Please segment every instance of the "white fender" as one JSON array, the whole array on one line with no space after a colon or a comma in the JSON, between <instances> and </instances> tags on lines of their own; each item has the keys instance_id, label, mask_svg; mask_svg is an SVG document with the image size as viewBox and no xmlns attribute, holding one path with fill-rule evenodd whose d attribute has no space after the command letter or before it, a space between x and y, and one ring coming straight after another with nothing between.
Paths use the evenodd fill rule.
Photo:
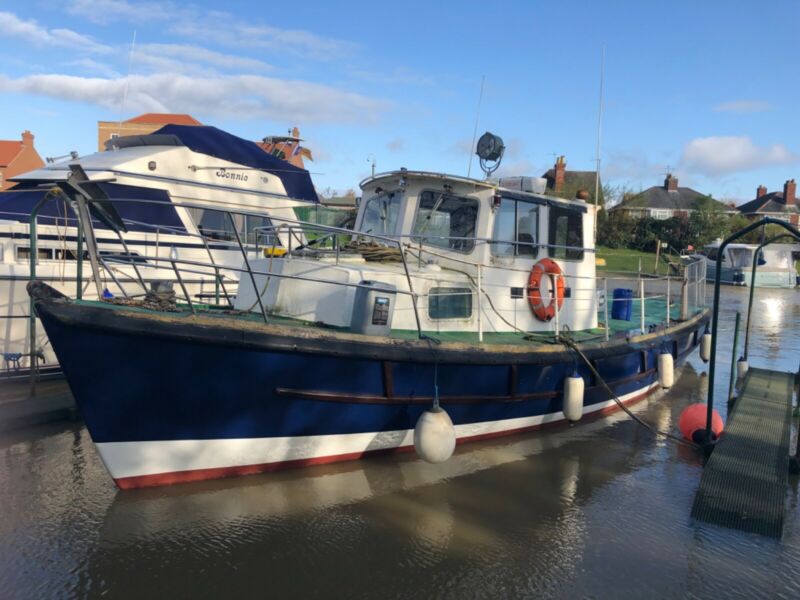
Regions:
<instances>
[{"instance_id":1,"label":"white fender","mask_svg":"<svg viewBox=\"0 0 800 600\"><path fill-rule=\"evenodd\" d=\"M662 387L666 389L672 387L674 380L674 367L673 356L669 353L664 352L658 355L658 368L659 382Z\"/></svg>"},{"instance_id":2,"label":"white fender","mask_svg":"<svg viewBox=\"0 0 800 600\"><path fill-rule=\"evenodd\" d=\"M563 412L566 419L573 422L579 421L583 415L584 399L584 379L580 376L576 374L565 378L563 398Z\"/></svg>"},{"instance_id":3,"label":"white fender","mask_svg":"<svg viewBox=\"0 0 800 600\"><path fill-rule=\"evenodd\" d=\"M737 375L738 379L743 379L748 372L749 366L748 361L741 357L737 362Z\"/></svg>"},{"instance_id":4,"label":"white fender","mask_svg":"<svg viewBox=\"0 0 800 600\"><path fill-rule=\"evenodd\" d=\"M435 406L421 414L414 429L414 444L417 455L424 460L430 463L440 463L449 459L453 453L456 442L455 430L452 422L446 411L440 407Z\"/></svg>"},{"instance_id":5,"label":"white fender","mask_svg":"<svg viewBox=\"0 0 800 600\"><path fill-rule=\"evenodd\" d=\"M712 336L710 333L706 333L701 337L700 350L700 358L705 362L709 362L711 355L711 346Z\"/></svg>"}]
</instances>

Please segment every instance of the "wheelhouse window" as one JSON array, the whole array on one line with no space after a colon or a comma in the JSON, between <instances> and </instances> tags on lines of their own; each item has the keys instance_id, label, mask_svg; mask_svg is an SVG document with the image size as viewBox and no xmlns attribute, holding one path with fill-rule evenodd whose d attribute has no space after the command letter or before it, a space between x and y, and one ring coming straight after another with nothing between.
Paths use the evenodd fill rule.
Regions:
<instances>
[{"instance_id":1,"label":"wheelhouse window","mask_svg":"<svg viewBox=\"0 0 800 600\"><path fill-rule=\"evenodd\" d=\"M477 199L469 197L451 195L444 192L425 191L420 194L415 223L411 234L421 240L425 244L467 253L472 251L475 245L475 237L479 204Z\"/></svg>"},{"instance_id":2,"label":"wheelhouse window","mask_svg":"<svg viewBox=\"0 0 800 600\"><path fill-rule=\"evenodd\" d=\"M491 247L493 256L527 256L536 257L538 253L538 235L539 209L538 205L526 202L503 198L499 207L495 213L495 219Z\"/></svg>"},{"instance_id":3,"label":"wheelhouse window","mask_svg":"<svg viewBox=\"0 0 800 600\"><path fill-rule=\"evenodd\" d=\"M371 198L366 202L360 229L361 233L370 233L378 235L392 235L395 233L397 222L399 218L401 202L401 196L395 193L390 193Z\"/></svg>"},{"instance_id":4,"label":"wheelhouse window","mask_svg":"<svg viewBox=\"0 0 800 600\"><path fill-rule=\"evenodd\" d=\"M583 213L578 210L569 209L551 205L549 209L549 257L566 260L582 260L584 255L583 244Z\"/></svg>"},{"instance_id":5,"label":"wheelhouse window","mask_svg":"<svg viewBox=\"0 0 800 600\"><path fill-rule=\"evenodd\" d=\"M448 319L469 318L472 313L472 292L470 288L450 287L434 287L430 289L428 296L428 315L430 319Z\"/></svg>"}]
</instances>

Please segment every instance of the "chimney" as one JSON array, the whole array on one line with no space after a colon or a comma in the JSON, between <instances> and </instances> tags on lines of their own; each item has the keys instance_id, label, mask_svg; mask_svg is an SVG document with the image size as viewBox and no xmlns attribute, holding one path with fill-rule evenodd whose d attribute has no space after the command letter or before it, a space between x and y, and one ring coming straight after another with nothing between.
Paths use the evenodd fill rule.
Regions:
<instances>
[{"instance_id":1,"label":"chimney","mask_svg":"<svg viewBox=\"0 0 800 600\"><path fill-rule=\"evenodd\" d=\"M34 136L29 130L25 130L21 135L22 141L22 145L25 147L33 147Z\"/></svg>"},{"instance_id":2,"label":"chimney","mask_svg":"<svg viewBox=\"0 0 800 600\"><path fill-rule=\"evenodd\" d=\"M762 196L766 195L767 191L767 189L764 185L760 185L757 189L757 194L756 199L761 198Z\"/></svg>"},{"instance_id":3,"label":"chimney","mask_svg":"<svg viewBox=\"0 0 800 600\"><path fill-rule=\"evenodd\" d=\"M557 158L554 169L555 173L554 180L554 191L557 193L561 192L564 184L565 178L565 167L566 169L565 157L562 155Z\"/></svg>"},{"instance_id":4,"label":"chimney","mask_svg":"<svg viewBox=\"0 0 800 600\"><path fill-rule=\"evenodd\" d=\"M794 206L796 203L796 184L794 179L785 181L787 182L784 185L783 199L786 206Z\"/></svg>"},{"instance_id":5,"label":"chimney","mask_svg":"<svg viewBox=\"0 0 800 600\"><path fill-rule=\"evenodd\" d=\"M665 190L670 191L677 191L678 187L678 179L671 174L667 174L667 175L664 181L664 186Z\"/></svg>"}]
</instances>

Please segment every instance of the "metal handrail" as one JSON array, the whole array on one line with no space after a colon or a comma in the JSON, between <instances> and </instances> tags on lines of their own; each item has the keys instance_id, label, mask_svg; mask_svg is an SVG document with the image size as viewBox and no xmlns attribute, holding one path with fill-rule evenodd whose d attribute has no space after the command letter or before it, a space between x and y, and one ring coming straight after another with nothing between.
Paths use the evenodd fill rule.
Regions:
<instances>
[{"instance_id":1,"label":"metal handrail","mask_svg":"<svg viewBox=\"0 0 800 600\"><path fill-rule=\"evenodd\" d=\"M254 247L244 243L233 215L263 217L263 213L184 202L173 202L173 206L187 208L200 208L222 213L230 219L235 242L226 240L213 240L218 244L234 249L238 248L243 257L244 265L240 267L217 264L211 252L204 232L194 232L183 228L179 231L172 227L137 222L142 226L158 231L166 231L177 235L201 238L209 256L209 263L178 258L146 255L137 255L135 260L155 263L146 265L150 268L173 270L190 307L194 311L194 305L181 276L180 271L204 274L208 272L190 270L185 267L197 267L213 270L216 280L223 284L227 280L226 271L248 275L265 321L268 315L255 281L255 275L353 287L364 287L358 284L259 270L252 267L246 253ZM258 247L258 236L263 233L275 236L282 231L289 234L288 258L292 256L292 240L302 241L308 232L316 230L335 240L335 248L330 249L338 254L340 250L338 240L340 235L372 240L397 248L408 285L408 290L398 290L398 293L409 295L412 302L418 333L423 338L417 302L406 257L406 252L414 252L418 249L402 240L431 236L406 235L396 236L358 232L345 228L308 222L275 215L268 215L272 225L252 228L256 235L256 251ZM132 264L136 275L124 274L132 281L137 281L145 289L144 279L123 241L126 254L107 254L97 257L99 262L108 272L123 292L128 295L109 265L114 264ZM482 267L495 268L528 273L528 270L495 265L484 265L461 260L457 257L443 256L447 259L477 267L480 273ZM641 293L640 297L642 304L642 319L644 323L646 301L668 297L666 323L669 324L669 295ZM476 286L473 281L469 287L477 288L480 300L482 294L487 294L483 287L492 288L494 284L485 285L485 280ZM479 243L517 243L483 238L456 238L474 240ZM159 201L143 199L113 199L112 202L130 202L155 203ZM576 302L596 301L593 293L591 298L574 296L568 299ZM586 279L597 281L598 277L578 276L569 277L580 280ZM534 244L543 248L561 247L551 244ZM608 313L608 303L616 301L606 296L605 312ZM595 292L587 288L576 288L576 292ZM650 280L666 280L669 286L670 276ZM609 318L604 319L608 336ZM442 256L426 248L425 253ZM230 297L225 289L225 296L231 306ZM519 241L518 245L535 245ZM606 289L609 278L603 278ZM556 312L556 331L559 316ZM640 278L642 289L645 280ZM300 245L306 246L314 241Z\"/></svg>"},{"instance_id":2,"label":"metal handrail","mask_svg":"<svg viewBox=\"0 0 800 600\"><path fill-rule=\"evenodd\" d=\"M709 446L712 442L711 432L713 413L715 368L716 356L721 278L721 261L725 248L731 243L756 229L765 227L770 224L778 225L786 230L794 238L800 240L800 230L784 221L770 217L765 217L760 220L749 225L727 237L719 246L717 258L715 264L714 299L713 304L711 349L709 361L708 393L707 398L707 418L705 432L705 443Z\"/></svg>"}]
</instances>

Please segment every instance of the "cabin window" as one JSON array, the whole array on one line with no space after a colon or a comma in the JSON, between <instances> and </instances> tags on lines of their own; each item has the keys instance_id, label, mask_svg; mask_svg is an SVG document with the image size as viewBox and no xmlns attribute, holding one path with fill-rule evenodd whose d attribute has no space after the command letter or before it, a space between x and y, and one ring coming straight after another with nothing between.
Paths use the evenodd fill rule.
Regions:
<instances>
[{"instance_id":1,"label":"cabin window","mask_svg":"<svg viewBox=\"0 0 800 600\"><path fill-rule=\"evenodd\" d=\"M377 235L394 235L400 212L401 196L394 193L388 194L374 197L368 200L364 209L360 231L364 233L369 233Z\"/></svg>"},{"instance_id":2,"label":"cabin window","mask_svg":"<svg viewBox=\"0 0 800 600\"><path fill-rule=\"evenodd\" d=\"M229 241L235 238L234 231L231 221L227 214L222 211L208 209L204 209L198 225L199 232L206 238Z\"/></svg>"},{"instance_id":3,"label":"cabin window","mask_svg":"<svg viewBox=\"0 0 800 600\"><path fill-rule=\"evenodd\" d=\"M549 209L549 255L554 258L569 260L582 260L584 255L583 244L583 213L577 210L573 210L551 205Z\"/></svg>"},{"instance_id":4,"label":"cabin window","mask_svg":"<svg viewBox=\"0 0 800 600\"><path fill-rule=\"evenodd\" d=\"M503 198L499 207L495 213L494 227L491 246L493 256L527 256L536 257L538 253L538 229L539 209L538 205L526 202L520 202L507 198Z\"/></svg>"},{"instance_id":5,"label":"cabin window","mask_svg":"<svg viewBox=\"0 0 800 600\"><path fill-rule=\"evenodd\" d=\"M448 319L469 318L472 313L472 291L468 288L444 287L435 287L430 289L428 296L428 315L430 319Z\"/></svg>"},{"instance_id":6,"label":"cabin window","mask_svg":"<svg viewBox=\"0 0 800 600\"><path fill-rule=\"evenodd\" d=\"M37 248L37 262L40 260L52 260L54 250L51 248ZM31 251L30 247L17 247L17 260L22 260L29 261L31 256Z\"/></svg>"},{"instance_id":7,"label":"cabin window","mask_svg":"<svg viewBox=\"0 0 800 600\"><path fill-rule=\"evenodd\" d=\"M751 266L752 254L752 250L748 248L730 248L729 251L731 259L731 267L744 268Z\"/></svg>"},{"instance_id":8,"label":"cabin window","mask_svg":"<svg viewBox=\"0 0 800 600\"><path fill-rule=\"evenodd\" d=\"M424 191L419 197L419 202L412 235L422 240L425 244L463 252L470 252L474 247L479 202L476 198L455 196L442 192Z\"/></svg>"}]
</instances>

